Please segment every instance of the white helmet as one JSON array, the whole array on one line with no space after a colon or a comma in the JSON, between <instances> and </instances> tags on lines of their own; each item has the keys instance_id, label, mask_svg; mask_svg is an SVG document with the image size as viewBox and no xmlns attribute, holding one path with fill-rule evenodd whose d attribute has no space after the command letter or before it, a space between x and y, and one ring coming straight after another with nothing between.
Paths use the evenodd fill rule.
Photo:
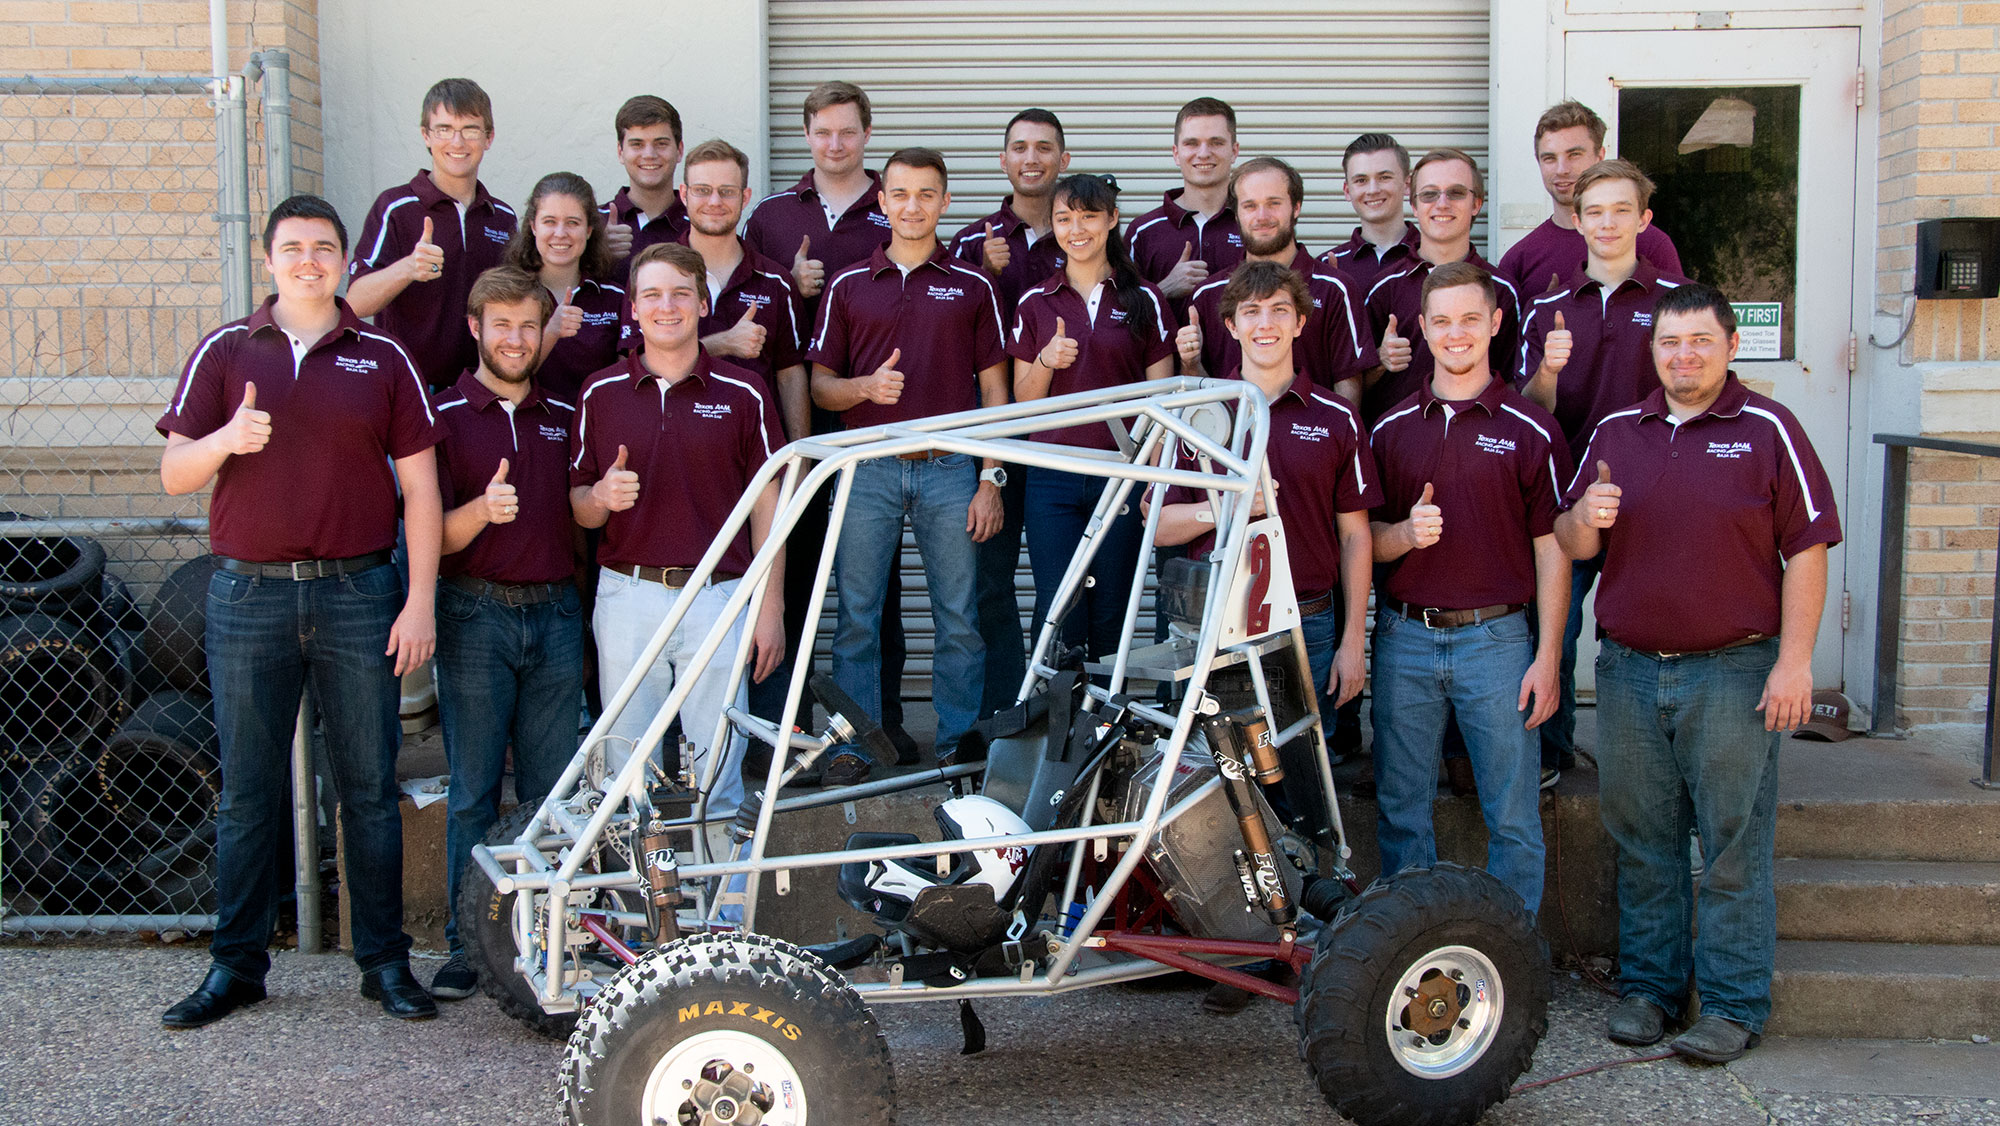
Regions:
<instances>
[{"instance_id":1,"label":"white helmet","mask_svg":"<svg viewBox=\"0 0 2000 1126\"><path fill-rule=\"evenodd\" d=\"M895 922L905 918L919 893L927 887L982 884L991 887L994 901L1000 904L1012 890L1026 864L1028 850L1020 845L950 855L946 869L940 873L936 858L925 857L866 862L864 875L859 864L844 865L839 885L851 906ZM993 798L977 795L952 798L936 807L934 814L945 841L1028 834L1031 830L1019 814Z\"/></svg>"}]
</instances>

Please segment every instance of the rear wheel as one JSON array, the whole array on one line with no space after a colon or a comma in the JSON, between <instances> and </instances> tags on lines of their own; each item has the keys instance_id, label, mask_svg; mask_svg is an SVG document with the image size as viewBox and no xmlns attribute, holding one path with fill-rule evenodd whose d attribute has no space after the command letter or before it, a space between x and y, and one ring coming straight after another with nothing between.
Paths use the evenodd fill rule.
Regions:
<instances>
[{"instance_id":1,"label":"rear wheel","mask_svg":"<svg viewBox=\"0 0 2000 1126\"><path fill-rule=\"evenodd\" d=\"M1448 1126L1473 1122L1508 1094L1546 1030L1550 987L1547 949L1517 895L1483 871L1443 863L1433 869L1408 871L1378 882L1358 897L1323 931L1299 995L1297 1011L1301 1056L1330 1105L1361 1126Z\"/></svg>"},{"instance_id":2,"label":"rear wheel","mask_svg":"<svg viewBox=\"0 0 2000 1126\"><path fill-rule=\"evenodd\" d=\"M515 933L514 893L502 894L479 864L468 862L460 876L456 908L459 939L485 993L494 999L501 1011L551 1040L567 1038L578 1019L574 1012L549 1013L542 1009L531 986L514 967L521 948ZM482 843L489 845L510 844L519 837L538 810L535 806L521 805L499 818Z\"/></svg>"}]
</instances>

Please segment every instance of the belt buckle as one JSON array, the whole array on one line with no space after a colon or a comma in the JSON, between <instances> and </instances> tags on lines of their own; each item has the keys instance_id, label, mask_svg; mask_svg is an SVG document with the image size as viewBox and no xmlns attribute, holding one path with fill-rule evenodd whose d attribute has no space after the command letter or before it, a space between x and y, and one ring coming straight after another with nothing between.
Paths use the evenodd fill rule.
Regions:
<instances>
[{"instance_id":1,"label":"belt buckle","mask_svg":"<svg viewBox=\"0 0 2000 1126\"><path fill-rule=\"evenodd\" d=\"M1423 607L1421 610L1421 620L1425 627L1431 629L1444 628L1432 623L1431 616L1434 611L1441 613L1444 611L1431 607Z\"/></svg>"},{"instance_id":2,"label":"belt buckle","mask_svg":"<svg viewBox=\"0 0 2000 1126\"><path fill-rule=\"evenodd\" d=\"M292 581L303 581L310 578L315 579L320 577L317 573L309 575L302 575L299 569L302 563L313 563L317 570L317 561L312 560L294 561L288 564Z\"/></svg>"}]
</instances>

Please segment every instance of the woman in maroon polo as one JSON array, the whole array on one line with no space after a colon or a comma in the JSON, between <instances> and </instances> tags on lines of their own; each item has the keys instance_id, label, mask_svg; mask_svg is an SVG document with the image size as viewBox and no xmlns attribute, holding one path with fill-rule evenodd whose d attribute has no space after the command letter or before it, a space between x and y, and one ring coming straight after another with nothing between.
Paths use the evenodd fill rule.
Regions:
<instances>
[{"instance_id":1,"label":"woman in maroon polo","mask_svg":"<svg viewBox=\"0 0 2000 1126\"><path fill-rule=\"evenodd\" d=\"M542 362L536 373L536 385L559 402L572 406L586 377L614 363L618 359L625 294L624 287L609 275L613 262L607 246L603 219L588 181L573 173L559 171L540 178L523 210L523 219L505 253L505 262L535 275L554 297L557 307L542 336Z\"/></svg>"},{"instance_id":2,"label":"woman in maroon polo","mask_svg":"<svg viewBox=\"0 0 2000 1126\"><path fill-rule=\"evenodd\" d=\"M1014 394L1022 401L1161 378L1172 373L1175 355L1166 299L1136 268L1120 236L1115 184L1103 176L1085 174L1069 176L1056 187L1052 230L1064 268L1021 296L1007 350L1014 359ZM1025 471L1024 528L1036 589L1036 622L1044 621L1061 580L1102 492L1102 482L1090 477L1029 466ZM1086 643L1091 657L1115 651L1137 560L1140 531L1136 494L1110 528L1092 566L1093 580L1064 624L1063 644ZM1102 423L1035 432L1031 440L1105 450L1117 448L1109 427Z\"/></svg>"}]
</instances>

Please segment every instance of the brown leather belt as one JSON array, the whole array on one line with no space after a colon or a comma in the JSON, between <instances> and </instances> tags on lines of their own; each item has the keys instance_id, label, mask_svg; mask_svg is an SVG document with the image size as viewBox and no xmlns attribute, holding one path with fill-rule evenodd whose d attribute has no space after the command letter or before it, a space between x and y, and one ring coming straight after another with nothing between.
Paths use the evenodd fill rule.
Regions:
<instances>
[{"instance_id":1,"label":"brown leather belt","mask_svg":"<svg viewBox=\"0 0 2000 1126\"><path fill-rule=\"evenodd\" d=\"M516 584L486 580L470 575L459 575L444 578L445 583L478 597L488 598L511 607L518 607L554 601L574 589L573 582Z\"/></svg>"},{"instance_id":2,"label":"brown leather belt","mask_svg":"<svg viewBox=\"0 0 2000 1126\"><path fill-rule=\"evenodd\" d=\"M1302 618L1314 616L1323 613L1331 608L1333 603L1333 597L1331 592L1299 604L1299 613Z\"/></svg>"},{"instance_id":3,"label":"brown leather belt","mask_svg":"<svg viewBox=\"0 0 2000 1126\"><path fill-rule=\"evenodd\" d=\"M1636 649L1633 651L1661 660L1705 656L1753 644L1770 639L1767 635L1754 634L1748 637L1717 647L1705 650L1672 652Z\"/></svg>"},{"instance_id":4,"label":"brown leather belt","mask_svg":"<svg viewBox=\"0 0 2000 1126\"><path fill-rule=\"evenodd\" d=\"M657 582L667 587L676 589L684 587L694 575L694 568L665 568L636 565L603 564L605 569L648 582ZM719 583L739 578L741 573L718 571L712 574L710 583Z\"/></svg>"},{"instance_id":5,"label":"brown leather belt","mask_svg":"<svg viewBox=\"0 0 2000 1126\"><path fill-rule=\"evenodd\" d=\"M264 578L300 581L353 575L390 563L392 552L386 549L357 556L339 559L307 560L292 562L256 562L216 556L216 565L222 570Z\"/></svg>"},{"instance_id":6,"label":"brown leather belt","mask_svg":"<svg viewBox=\"0 0 2000 1126\"><path fill-rule=\"evenodd\" d=\"M913 461L928 461L938 459L949 455L950 451L931 449L898 455L900 460Z\"/></svg>"},{"instance_id":7,"label":"brown leather belt","mask_svg":"<svg viewBox=\"0 0 2000 1126\"><path fill-rule=\"evenodd\" d=\"M1383 599L1382 606L1406 618L1420 621L1428 628L1456 628L1504 618L1526 610L1526 604L1503 604L1477 608L1449 610L1430 607L1416 607L1391 599Z\"/></svg>"}]
</instances>

